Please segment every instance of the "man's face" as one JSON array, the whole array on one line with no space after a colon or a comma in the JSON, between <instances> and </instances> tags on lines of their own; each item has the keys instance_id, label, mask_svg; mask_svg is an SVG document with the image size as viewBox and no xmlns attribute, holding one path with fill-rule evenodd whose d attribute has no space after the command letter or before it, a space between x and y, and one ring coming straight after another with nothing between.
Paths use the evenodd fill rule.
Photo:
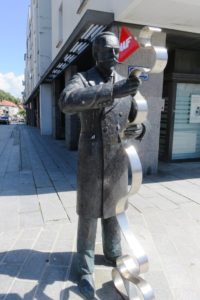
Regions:
<instances>
[{"instance_id":1,"label":"man's face","mask_svg":"<svg viewBox=\"0 0 200 300\"><path fill-rule=\"evenodd\" d=\"M108 72L111 72L114 68L117 63L118 63L119 49L119 43L117 38L113 36L106 38L102 44L103 45L99 45L98 50L96 54L96 60L97 66L98 66L102 69Z\"/></svg>"}]
</instances>

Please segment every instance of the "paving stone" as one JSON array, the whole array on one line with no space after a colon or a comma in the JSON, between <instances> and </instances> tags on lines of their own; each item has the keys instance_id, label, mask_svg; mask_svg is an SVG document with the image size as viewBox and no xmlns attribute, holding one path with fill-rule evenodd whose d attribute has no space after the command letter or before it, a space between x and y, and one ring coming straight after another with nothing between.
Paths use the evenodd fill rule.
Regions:
<instances>
[{"instance_id":1,"label":"paving stone","mask_svg":"<svg viewBox=\"0 0 200 300\"><path fill-rule=\"evenodd\" d=\"M45 297L49 297L51 299L60 299L60 295L62 290L63 290L65 280L68 273L68 269L63 267L49 266L48 266L45 271L41 280L35 296L37 300L37 298L42 300L45 299L49 299Z\"/></svg>"},{"instance_id":2,"label":"paving stone","mask_svg":"<svg viewBox=\"0 0 200 300\"><path fill-rule=\"evenodd\" d=\"M19 206L19 211L20 213L24 213L31 212L40 211L39 202L37 195L20 195L19 198L19 202L20 202Z\"/></svg>"},{"instance_id":3,"label":"paving stone","mask_svg":"<svg viewBox=\"0 0 200 300\"><path fill-rule=\"evenodd\" d=\"M66 192L74 190L70 184L69 184L65 178L61 178L63 179L58 181L58 180L53 181L54 186L56 190L58 193L62 192Z\"/></svg>"},{"instance_id":4,"label":"paving stone","mask_svg":"<svg viewBox=\"0 0 200 300\"><path fill-rule=\"evenodd\" d=\"M165 292L169 298L169 294L171 296L171 300L173 298L171 290L170 290L168 282L166 277L163 271L151 271L151 275L150 273L144 274L144 279L151 285L153 289L158 289L158 287L160 291L159 294L165 291ZM155 298L158 299L163 299L161 298Z\"/></svg>"},{"instance_id":5,"label":"paving stone","mask_svg":"<svg viewBox=\"0 0 200 300\"><path fill-rule=\"evenodd\" d=\"M15 277L19 271L20 267L20 265L16 264L12 264L6 263L2 265L0 265L0 294L7 294L9 288L13 282Z\"/></svg>"},{"instance_id":6,"label":"paving stone","mask_svg":"<svg viewBox=\"0 0 200 300\"><path fill-rule=\"evenodd\" d=\"M27 300L34 299L34 295L36 291L36 289L38 285L37 281L24 280L20 279L16 279L14 282L12 287L7 295L6 300Z\"/></svg>"},{"instance_id":7,"label":"paving stone","mask_svg":"<svg viewBox=\"0 0 200 300\"><path fill-rule=\"evenodd\" d=\"M74 191L68 191L66 192L60 192L58 193L59 197L61 200L63 205L66 209L68 212L68 208L72 207L76 207L77 193Z\"/></svg>"},{"instance_id":8,"label":"paving stone","mask_svg":"<svg viewBox=\"0 0 200 300\"><path fill-rule=\"evenodd\" d=\"M64 224L60 229L58 236L58 240L67 240L72 241L76 239L76 233L77 229L75 225L74 227L74 224L68 223L69 224Z\"/></svg>"},{"instance_id":9,"label":"paving stone","mask_svg":"<svg viewBox=\"0 0 200 300\"><path fill-rule=\"evenodd\" d=\"M20 240L24 240L28 239L35 240L39 237L41 231L41 227L40 229L36 228L32 228L30 229L26 229L22 230L21 234L20 235Z\"/></svg>"},{"instance_id":10,"label":"paving stone","mask_svg":"<svg viewBox=\"0 0 200 300\"><path fill-rule=\"evenodd\" d=\"M170 290L168 288L167 290L163 289L154 289L155 297L155 299L166 300L178 300L178 297L177 299L173 297L173 296Z\"/></svg>"},{"instance_id":11,"label":"paving stone","mask_svg":"<svg viewBox=\"0 0 200 300\"><path fill-rule=\"evenodd\" d=\"M39 211L30 211L32 212L21 213L20 216L20 226L21 228L25 228L29 227L29 228L37 226L40 227L44 225L44 224L41 212Z\"/></svg>"},{"instance_id":12,"label":"paving stone","mask_svg":"<svg viewBox=\"0 0 200 300\"><path fill-rule=\"evenodd\" d=\"M153 183L149 184L145 184L152 189L158 194L168 199L172 202L176 204L188 203L189 201L189 199L185 197L180 195L173 191L168 189L164 186L163 186L159 183Z\"/></svg>"},{"instance_id":13,"label":"paving stone","mask_svg":"<svg viewBox=\"0 0 200 300\"><path fill-rule=\"evenodd\" d=\"M142 212L147 208L154 208L155 206L154 204L150 202L147 198L143 198L141 195L137 194L135 195L134 195L130 197L129 198L129 203L130 203L137 209L141 212Z\"/></svg>"},{"instance_id":14,"label":"paving stone","mask_svg":"<svg viewBox=\"0 0 200 300\"><path fill-rule=\"evenodd\" d=\"M53 171L49 171L48 173L52 181L64 180L63 179L63 174L59 171L55 171L57 170Z\"/></svg>"},{"instance_id":15,"label":"paving stone","mask_svg":"<svg viewBox=\"0 0 200 300\"><path fill-rule=\"evenodd\" d=\"M96 291L97 299L111 299L122 300L122 298L117 292L112 281L112 278L111 274L112 268L105 267L99 268L96 267L95 270L95 279Z\"/></svg>"},{"instance_id":16,"label":"paving stone","mask_svg":"<svg viewBox=\"0 0 200 300\"><path fill-rule=\"evenodd\" d=\"M20 174L19 182L20 184L24 184L33 185L34 183L33 175L31 169L30 171L26 171L22 170L24 171L20 171L19 175Z\"/></svg>"},{"instance_id":17,"label":"paving stone","mask_svg":"<svg viewBox=\"0 0 200 300\"><path fill-rule=\"evenodd\" d=\"M178 300L190 300L188 299L195 300L199 300L199 292L196 291L196 290L189 288L190 289L184 288L183 287L181 288L173 289L174 298Z\"/></svg>"},{"instance_id":18,"label":"paving stone","mask_svg":"<svg viewBox=\"0 0 200 300\"><path fill-rule=\"evenodd\" d=\"M0 240L4 242L6 241L10 241L10 239L13 243L13 244L18 240L22 233L22 231L21 230L17 230L15 227L15 230L10 231L6 231L1 234L0 239ZM1 242L0 244L1 246Z\"/></svg>"},{"instance_id":19,"label":"paving stone","mask_svg":"<svg viewBox=\"0 0 200 300\"><path fill-rule=\"evenodd\" d=\"M42 230L36 242L33 247L33 249L38 251L45 252L51 252L51 250L55 241L57 237L57 232L55 232L52 230L51 232L44 230Z\"/></svg>"},{"instance_id":20,"label":"paving stone","mask_svg":"<svg viewBox=\"0 0 200 300\"><path fill-rule=\"evenodd\" d=\"M37 171L33 171L34 181L37 188L50 187L52 187L52 183L49 178L47 174L44 170L35 170Z\"/></svg>"},{"instance_id":21,"label":"paving stone","mask_svg":"<svg viewBox=\"0 0 200 300\"><path fill-rule=\"evenodd\" d=\"M156 195L155 197L148 197L148 200L156 206L154 207L156 207L162 210L173 210L177 208L177 205L174 203L165 198L160 195Z\"/></svg>"},{"instance_id":22,"label":"paving stone","mask_svg":"<svg viewBox=\"0 0 200 300\"><path fill-rule=\"evenodd\" d=\"M77 213L76 212L76 208L74 207L68 207L67 210L67 214L69 219L71 223L77 223L78 217Z\"/></svg>"},{"instance_id":23,"label":"paving stone","mask_svg":"<svg viewBox=\"0 0 200 300\"><path fill-rule=\"evenodd\" d=\"M17 229L20 229L20 222L19 215L16 214L18 213L12 213L12 214L8 212L5 214L4 215L3 219L1 214L0 227L0 231L6 232L11 231L13 231ZM8 215L9 217L7 218L4 216Z\"/></svg>"},{"instance_id":24,"label":"paving stone","mask_svg":"<svg viewBox=\"0 0 200 300\"><path fill-rule=\"evenodd\" d=\"M68 219L66 212L64 210L60 200L55 192L55 189L53 188L39 188L41 189L37 189L38 197L40 204L42 212L43 217L45 222L55 220L64 219Z\"/></svg>"},{"instance_id":25,"label":"paving stone","mask_svg":"<svg viewBox=\"0 0 200 300\"><path fill-rule=\"evenodd\" d=\"M70 245L71 247L67 247L69 248L63 246L61 247L58 242L58 246L54 249L52 250L54 251L50 256L50 265L58 266L62 266L65 267L70 266L72 257L72 253L67 251L67 249L73 248L72 247L72 245Z\"/></svg>"},{"instance_id":26,"label":"paving stone","mask_svg":"<svg viewBox=\"0 0 200 300\"><path fill-rule=\"evenodd\" d=\"M22 279L33 280L39 281L46 266L48 266L50 258L50 253L46 252L32 251L31 252L28 258L21 269L18 275L18 278Z\"/></svg>"},{"instance_id":27,"label":"paving stone","mask_svg":"<svg viewBox=\"0 0 200 300\"><path fill-rule=\"evenodd\" d=\"M35 293L40 300L55 299L82 299L76 284L77 280L75 261L77 220L76 207L76 182L77 154L66 150L65 141L57 141L49 137L40 136L38 129L22 125L15 129L15 125L0 127L0 283L0 299L11 299L16 300L23 299L28 300L32 299ZM158 175L145 177L143 185L137 194L129 198L128 216L131 229L149 257L150 269L144 277L154 287L156 299L165 300L199 299L200 289L200 248L199 244L200 234L200 201L198 196L200 191L200 163L160 164ZM116 292L111 279L111 268L105 265L102 253L101 228L99 219L96 242L96 262L95 271L97 291L96 299L122 299ZM122 243L123 253L127 254L131 252L126 241L122 235ZM39 222L44 214L46 218L45 224ZM70 273L69 268L73 257Z\"/></svg>"}]
</instances>

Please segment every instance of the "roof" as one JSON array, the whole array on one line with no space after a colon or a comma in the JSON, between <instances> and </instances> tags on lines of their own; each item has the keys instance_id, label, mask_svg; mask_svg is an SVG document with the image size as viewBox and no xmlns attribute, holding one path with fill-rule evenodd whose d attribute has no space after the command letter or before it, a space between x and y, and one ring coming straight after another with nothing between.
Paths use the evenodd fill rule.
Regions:
<instances>
[{"instance_id":1,"label":"roof","mask_svg":"<svg viewBox=\"0 0 200 300\"><path fill-rule=\"evenodd\" d=\"M18 107L16 104L8 100L0 100L0 106L16 107Z\"/></svg>"}]
</instances>

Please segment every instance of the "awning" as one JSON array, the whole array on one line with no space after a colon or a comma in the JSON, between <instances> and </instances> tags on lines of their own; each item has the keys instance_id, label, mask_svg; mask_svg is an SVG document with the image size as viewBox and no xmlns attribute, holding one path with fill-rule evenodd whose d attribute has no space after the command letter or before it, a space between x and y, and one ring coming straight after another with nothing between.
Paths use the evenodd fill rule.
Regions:
<instances>
[{"instance_id":1,"label":"awning","mask_svg":"<svg viewBox=\"0 0 200 300\"><path fill-rule=\"evenodd\" d=\"M42 83L50 83L54 80L74 62L86 49L92 42L98 33L102 32L105 28L112 24L114 20L114 14L105 12L91 10L87 10L78 24L70 36L67 40L58 54L52 62L34 89L31 94L25 102L26 105L37 94L39 87Z\"/></svg>"}]
</instances>

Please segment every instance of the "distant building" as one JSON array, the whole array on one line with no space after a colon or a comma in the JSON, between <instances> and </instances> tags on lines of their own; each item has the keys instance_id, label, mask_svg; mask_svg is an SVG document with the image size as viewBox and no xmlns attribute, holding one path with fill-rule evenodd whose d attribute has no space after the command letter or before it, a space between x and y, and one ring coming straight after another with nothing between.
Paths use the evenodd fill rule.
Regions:
<instances>
[{"instance_id":1,"label":"distant building","mask_svg":"<svg viewBox=\"0 0 200 300\"><path fill-rule=\"evenodd\" d=\"M149 106L149 113L148 118L150 125L150 132L138 146L144 170L147 173L156 172L157 168L158 158L170 161L193 160L200 158L200 31L199 4L197 0L138 0L109 1L105 0L32 0L29 11L27 33L27 44L25 80L25 95L24 99L27 110L27 120L29 125L39 127L42 134L52 135L57 138L66 140L66 146L70 149L76 149L79 130L79 122L76 115L63 115L58 108L58 99L61 91L71 76L78 71L83 71L94 65L91 52L91 42L98 33L104 30L110 30L119 35L122 25L126 26L133 35L137 38L141 29L144 25L160 27L163 31L155 35L154 43L159 46L167 46L169 53L169 58L167 68L163 74L150 74L141 87L141 92L147 99ZM141 48L123 64L118 66L118 71L127 77L129 67L141 65L147 66L151 60Z\"/></svg>"},{"instance_id":2,"label":"distant building","mask_svg":"<svg viewBox=\"0 0 200 300\"><path fill-rule=\"evenodd\" d=\"M8 100L0 100L0 112L1 114L5 113L9 113L7 114L11 117L18 114L19 110L19 107L14 103Z\"/></svg>"}]
</instances>

